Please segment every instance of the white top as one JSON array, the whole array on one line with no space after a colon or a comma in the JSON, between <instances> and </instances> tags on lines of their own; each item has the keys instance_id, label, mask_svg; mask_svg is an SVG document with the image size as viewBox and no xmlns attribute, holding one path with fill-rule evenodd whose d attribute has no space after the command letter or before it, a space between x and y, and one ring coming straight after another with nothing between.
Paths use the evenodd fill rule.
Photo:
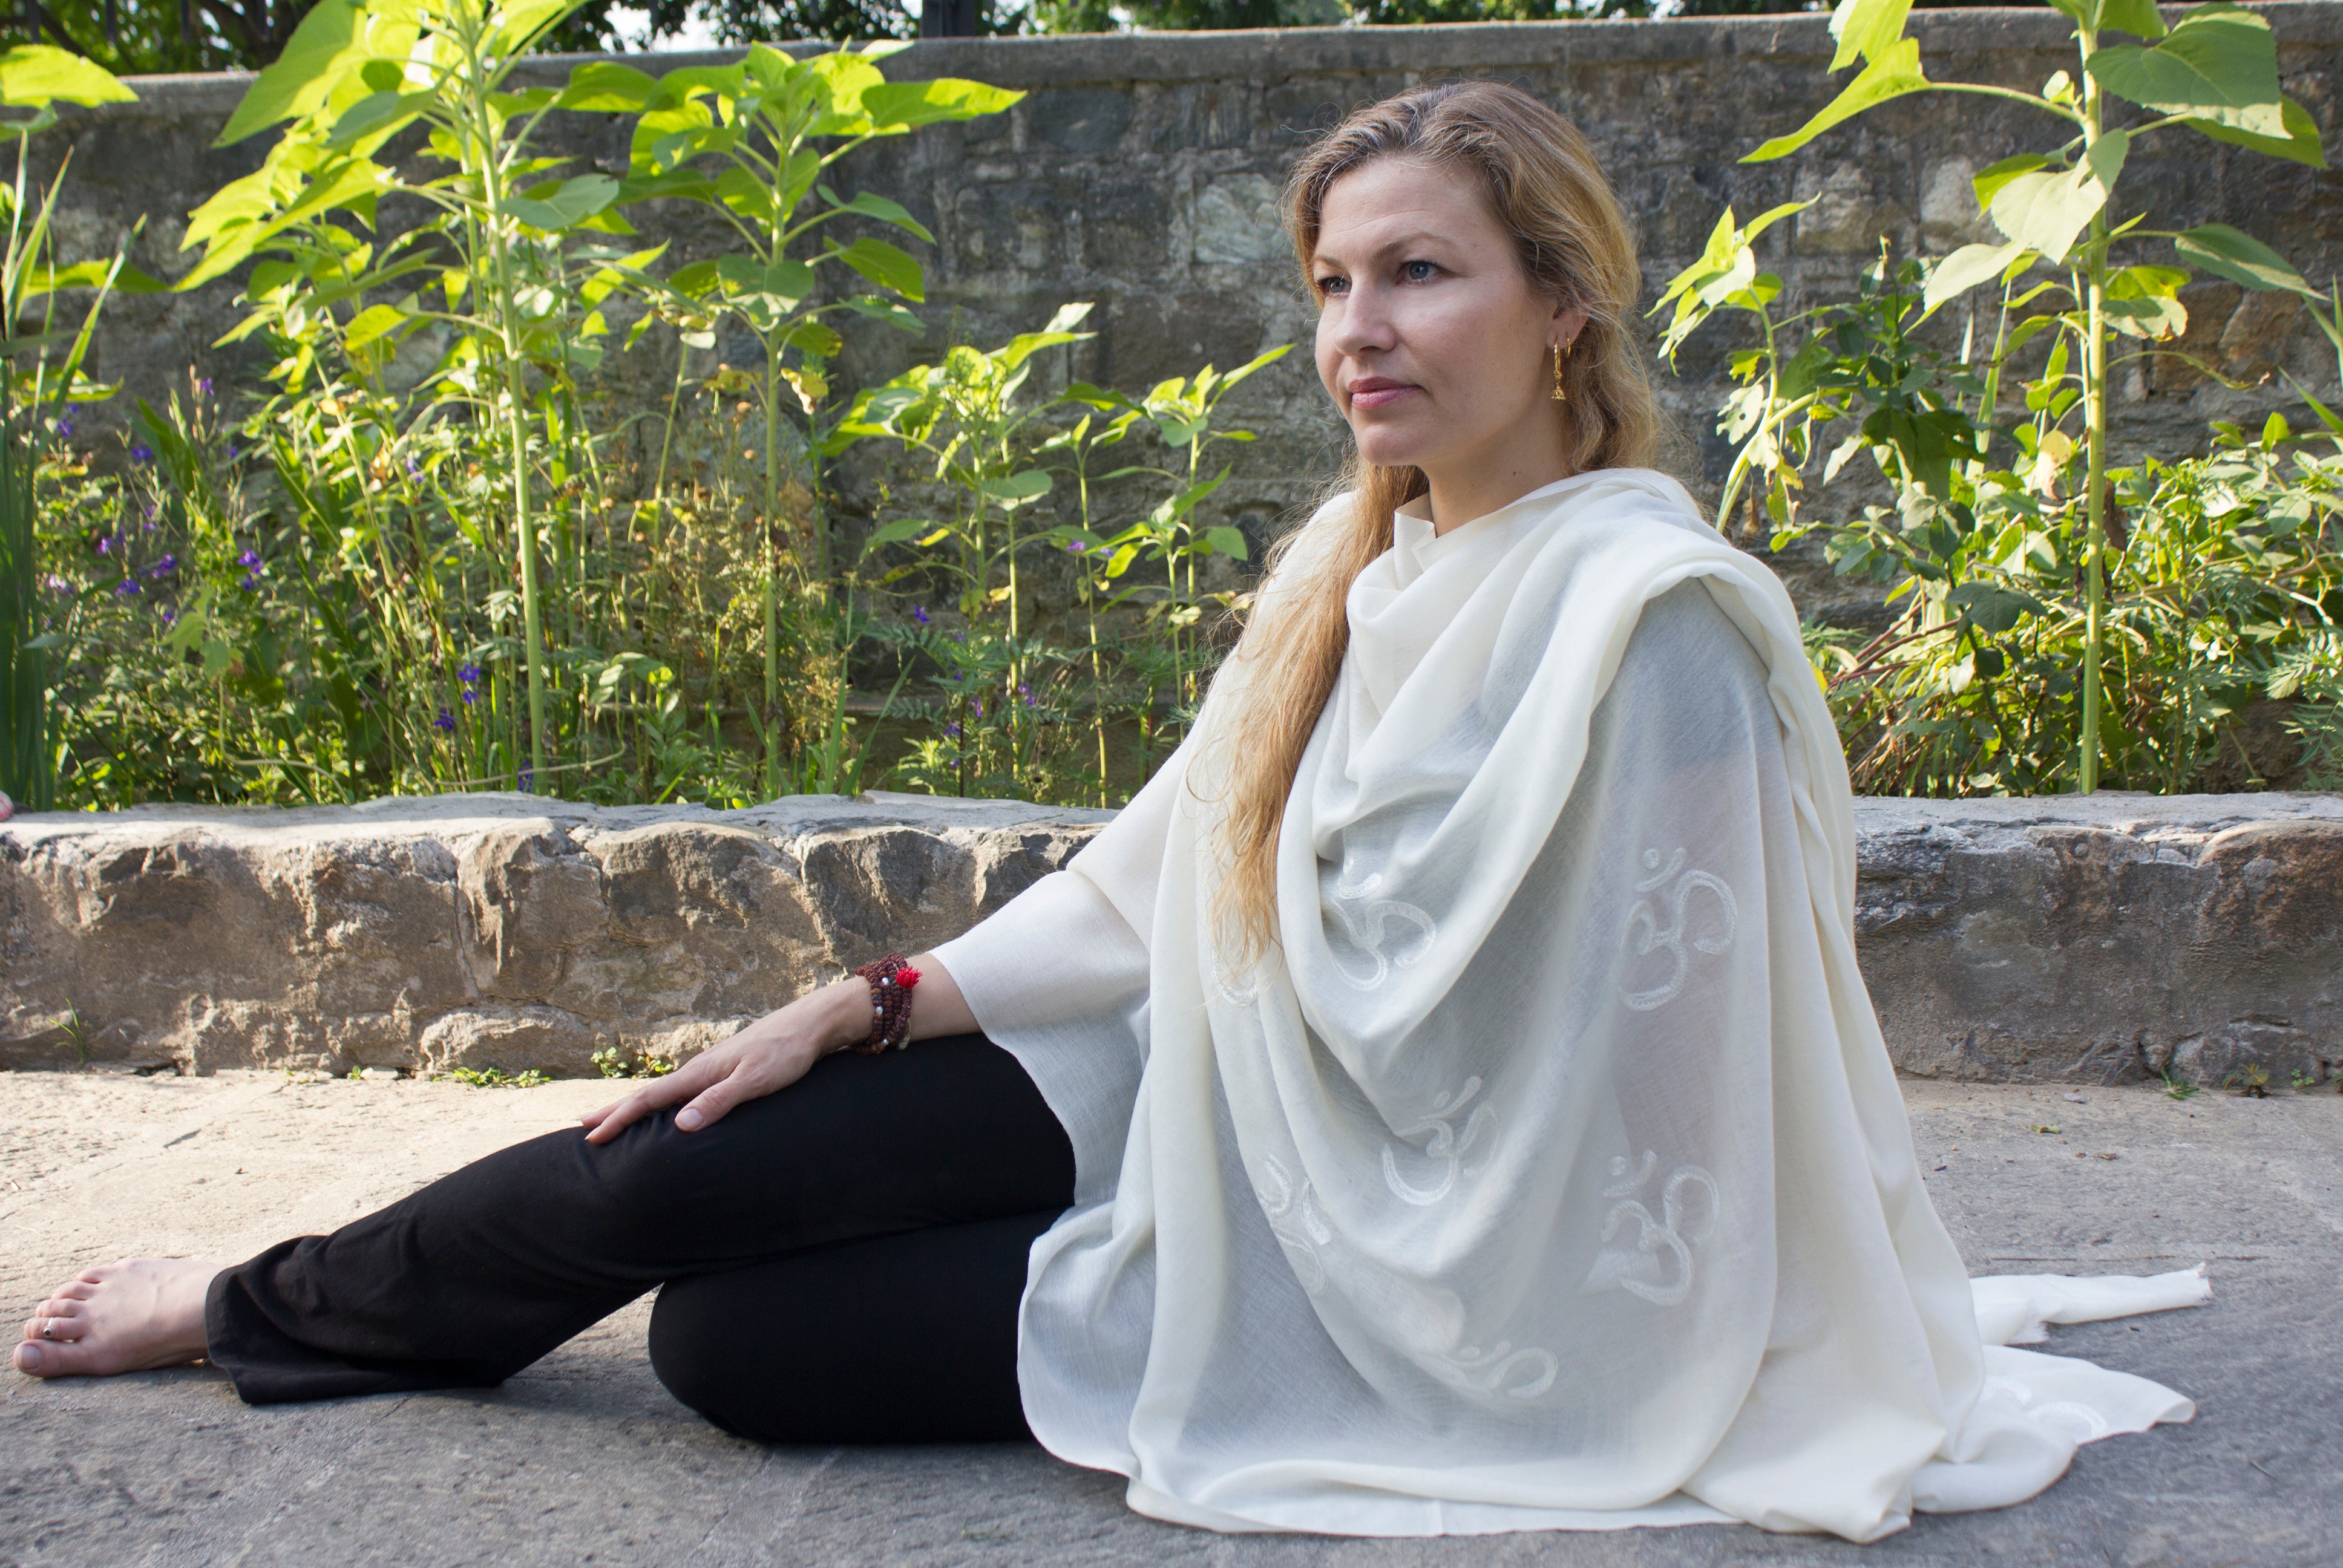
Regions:
<instances>
[{"instance_id":1,"label":"white top","mask_svg":"<svg viewBox=\"0 0 2343 1568\"><path fill-rule=\"evenodd\" d=\"M1072 1136L1077 1202L1035 1245L1021 1321L1020 1372L1028 1422L1067 1461L1123 1473L1141 1513L1208 1527L1403 1535L1735 1521L1874 1540L1923 1511L1999 1506L2031 1495L2064 1472L2077 1441L2190 1416L2189 1402L2141 1378L1998 1346L2058 1322L2192 1303L2207 1293L2197 1271L2139 1281L1970 1281L1922 1187L1896 1081L1854 958L1854 835L1845 759L1780 583L1704 526L1680 486L1649 470L1609 470L1567 478L1436 538L1418 508L1350 592L1351 647L1291 789L1278 855L1279 949L1251 971L1230 973L1208 936L1217 725L1245 662L1224 668L1187 744L1071 864L939 952L988 1036L1018 1056ZM1347 497L1322 508L1262 598L1263 615L1345 519Z\"/></svg>"}]
</instances>

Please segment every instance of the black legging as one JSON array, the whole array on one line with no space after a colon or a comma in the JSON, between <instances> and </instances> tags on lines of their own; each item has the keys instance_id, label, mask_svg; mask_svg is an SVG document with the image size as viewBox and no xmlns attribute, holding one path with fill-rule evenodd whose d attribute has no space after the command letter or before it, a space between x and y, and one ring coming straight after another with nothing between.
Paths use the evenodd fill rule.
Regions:
<instances>
[{"instance_id":1,"label":"black legging","mask_svg":"<svg viewBox=\"0 0 2343 1568\"><path fill-rule=\"evenodd\" d=\"M661 1287L649 1341L656 1375L683 1402L734 1433L776 1443L976 1441L1026 1436L1015 1372L1015 1322L1031 1244L1071 1201L1074 1163L1066 1134L1015 1059L978 1034L922 1041L885 1056L831 1055L789 1090L740 1105L709 1128L684 1134L665 1111L595 1147L577 1130L550 1133L492 1154L338 1231L284 1241L214 1280L206 1306L208 1353L251 1403L498 1383L650 1288Z\"/></svg>"}]
</instances>

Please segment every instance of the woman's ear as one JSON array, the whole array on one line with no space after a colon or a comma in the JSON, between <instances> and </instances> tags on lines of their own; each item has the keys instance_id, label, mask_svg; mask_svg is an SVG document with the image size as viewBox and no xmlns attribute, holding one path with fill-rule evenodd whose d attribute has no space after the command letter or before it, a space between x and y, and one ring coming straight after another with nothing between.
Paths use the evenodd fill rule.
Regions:
<instances>
[{"instance_id":1,"label":"woman's ear","mask_svg":"<svg viewBox=\"0 0 2343 1568\"><path fill-rule=\"evenodd\" d=\"M1565 357L1589 320L1589 313L1583 308L1572 306L1566 301L1557 303L1553 317L1555 329L1555 341L1563 346Z\"/></svg>"}]
</instances>

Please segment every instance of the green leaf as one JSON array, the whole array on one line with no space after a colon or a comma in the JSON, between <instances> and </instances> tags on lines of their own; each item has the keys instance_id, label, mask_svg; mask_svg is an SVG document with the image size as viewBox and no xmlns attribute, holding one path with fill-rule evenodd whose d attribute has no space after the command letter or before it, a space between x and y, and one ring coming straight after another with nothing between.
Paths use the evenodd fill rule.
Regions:
<instances>
[{"instance_id":1,"label":"green leaf","mask_svg":"<svg viewBox=\"0 0 2343 1568\"><path fill-rule=\"evenodd\" d=\"M2283 137L2268 136L2205 119L2187 119L2181 123L2212 139L2323 169L2328 166L2318 125L2302 105L2289 98L2281 102L2281 122L2286 134Z\"/></svg>"},{"instance_id":2,"label":"green leaf","mask_svg":"<svg viewBox=\"0 0 2343 1568\"><path fill-rule=\"evenodd\" d=\"M2103 307L2113 326L2128 336L2147 340L2165 340L2179 337L2187 330L2187 312L2177 297L2190 276L2183 268L2137 264L2117 270L2108 279Z\"/></svg>"},{"instance_id":3,"label":"green leaf","mask_svg":"<svg viewBox=\"0 0 2343 1568\"><path fill-rule=\"evenodd\" d=\"M784 339L785 346L796 347L803 353L827 359L835 357L842 348L842 340L833 329L816 320L801 320L793 327Z\"/></svg>"},{"instance_id":4,"label":"green leaf","mask_svg":"<svg viewBox=\"0 0 2343 1568\"><path fill-rule=\"evenodd\" d=\"M1838 46L1827 71L1835 74L1858 59L1875 60L1901 39L1912 0L1840 0L1830 16L1829 30Z\"/></svg>"},{"instance_id":5,"label":"green leaf","mask_svg":"<svg viewBox=\"0 0 2343 1568\"><path fill-rule=\"evenodd\" d=\"M34 269L27 277L25 291L28 297L60 289L105 286L115 264L109 260L91 260L55 269ZM171 286L126 264L112 278L112 292L137 295L169 292Z\"/></svg>"},{"instance_id":6,"label":"green leaf","mask_svg":"<svg viewBox=\"0 0 2343 1568\"><path fill-rule=\"evenodd\" d=\"M1924 292L1925 313L1930 314L1980 284L2001 276L2032 256L2029 246L2016 241L2001 246L1976 244L1963 246L1929 267Z\"/></svg>"},{"instance_id":7,"label":"green leaf","mask_svg":"<svg viewBox=\"0 0 2343 1568\"><path fill-rule=\"evenodd\" d=\"M1835 99L1795 132L1770 139L1739 161L1745 163L1770 161L1797 150L1825 131L1871 107L1911 93L1926 90L1932 86L1921 68L1917 40L1902 38L1871 61Z\"/></svg>"},{"instance_id":8,"label":"green leaf","mask_svg":"<svg viewBox=\"0 0 2343 1568\"><path fill-rule=\"evenodd\" d=\"M1234 527L1220 526L1206 530L1204 539L1211 549L1236 559L1244 560L1249 558L1248 545L1242 532Z\"/></svg>"},{"instance_id":9,"label":"green leaf","mask_svg":"<svg viewBox=\"0 0 2343 1568\"><path fill-rule=\"evenodd\" d=\"M2174 298L2190 278L2185 269L2150 265L2134 265L2118 269L2110 276L2107 291L2107 297L2131 299L2141 298Z\"/></svg>"},{"instance_id":10,"label":"green leaf","mask_svg":"<svg viewBox=\"0 0 2343 1568\"><path fill-rule=\"evenodd\" d=\"M2288 291L2317 302L2324 297L2310 288L2301 275L2268 246L2233 227L2220 224L2206 224L2175 236L2175 247L2183 258L2198 267L2257 291Z\"/></svg>"},{"instance_id":11,"label":"green leaf","mask_svg":"<svg viewBox=\"0 0 2343 1568\"><path fill-rule=\"evenodd\" d=\"M620 182L614 177L598 173L577 176L565 181L548 196L539 198L515 196L507 199L503 210L522 222L545 232L555 232L575 226L608 207L619 194Z\"/></svg>"},{"instance_id":12,"label":"green leaf","mask_svg":"<svg viewBox=\"0 0 2343 1568\"><path fill-rule=\"evenodd\" d=\"M327 139L329 146L347 147L373 133L387 136L411 121L433 100L430 93L404 94L395 91L380 91L369 95L349 106L335 123Z\"/></svg>"},{"instance_id":13,"label":"green leaf","mask_svg":"<svg viewBox=\"0 0 2343 1568\"><path fill-rule=\"evenodd\" d=\"M2054 161L2043 154L2024 154L1998 161L1981 171L1973 178L1973 188L1979 209L1988 209L1996 194L2012 179L2020 175L2052 166Z\"/></svg>"},{"instance_id":14,"label":"green leaf","mask_svg":"<svg viewBox=\"0 0 2343 1568\"><path fill-rule=\"evenodd\" d=\"M17 45L0 55L0 102L9 106L38 107L60 101L86 106L106 103L136 101L136 95L111 74L79 55L49 45Z\"/></svg>"},{"instance_id":15,"label":"green leaf","mask_svg":"<svg viewBox=\"0 0 2343 1568\"><path fill-rule=\"evenodd\" d=\"M493 53L505 54L518 53L581 4L584 0L513 0L497 7L491 47Z\"/></svg>"},{"instance_id":16,"label":"green leaf","mask_svg":"<svg viewBox=\"0 0 2343 1568\"><path fill-rule=\"evenodd\" d=\"M860 105L873 128L901 130L941 121L961 121L1002 111L1027 95L966 79L939 78L928 81L898 83L880 82L860 92Z\"/></svg>"},{"instance_id":17,"label":"green leaf","mask_svg":"<svg viewBox=\"0 0 2343 1568\"><path fill-rule=\"evenodd\" d=\"M930 526L928 519L913 518L902 518L885 524L874 530L866 541L862 550L864 554L887 545L910 539Z\"/></svg>"},{"instance_id":18,"label":"green leaf","mask_svg":"<svg viewBox=\"0 0 2343 1568\"><path fill-rule=\"evenodd\" d=\"M918 261L902 250L886 242L865 236L844 247L833 247L824 258L840 260L870 281L917 303L924 299L922 271Z\"/></svg>"},{"instance_id":19,"label":"green leaf","mask_svg":"<svg viewBox=\"0 0 2343 1568\"><path fill-rule=\"evenodd\" d=\"M2103 301L2103 312L2110 326L2127 336L2147 340L2167 340L2179 337L2187 330L2187 316L2185 307L2176 298L2166 297L2144 297L2130 298L2107 298Z\"/></svg>"},{"instance_id":20,"label":"green leaf","mask_svg":"<svg viewBox=\"0 0 2343 1568\"><path fill-rule=\"evenodd\" d=\"M656 91L658 85L648 74L613 61L602 60L574 67L567 85L555 102L557 108L574 111L626 113L640 111Z\"/></svg>"},{"instance_id":21,"label":"green leaf","mask_svg":"<svg viewBox=\"0 0 2343 1568\"><path fill-rule=\"evenodd\" d=\"M262 71L240 101L214 146L229 146L282 121L305 116L317 108L356 63L344 57L359 39L365 13L347 0L319 0L300 21L277 60Z\"/></svg>"},{"instance_id":22,"label":"green leaf","mask_svg":"<svg viewBox=\"0 0 2343 1568\"><path fill-rule=\"evenodd\" d=\"M2087 158L2067 171L2038 170L2012 176L1996 193L1986 211L1996 226L2013 243L2038 252L2055 265L2064 262L2080 232L2103 207L2125 159L2127 137L2121 130L2104 133Z\"/></svg>"},{"instance_id":23,"label":"green leaf","mask_svg":"<svg viewBox=\"0 0 2343 1568\"><path fill-rule=\"evenodd\" d=\"M820 194L826 203L841 212L874 217L907 230L924 241L934 243L934 236L898 203L871 193L859 193L850 200L841 200L827 186L820 187Z\"/></svg>"},{"instance_id":24,"label":"green leaf","mask_svg":"<svg viewBox=\"0 0 2343 1568\"><path fill-rule=\"evenodd\" d=\"M763 292L793 301L804 298L812 292L815 281L813 268L805 263L785 258L762 271L761 285Z\"/></svg>"},{"instance_id":25,"label":"green leaf","mask_svg":"<svg viewBox=\"0 0 2343 1568\"><path fill-rule=\"evenodd\" d=\"M378 304L368 307L353 319L347 329L345 341L348 349L357 350L407 326L411 319L407 313L391 305Z\"/></svg>"},{"instance_id":26,"label":"green leaf","mask_svg":"<svg viewBox=\"0 0 2343 1568\"><path fill-rule=\"evenodd\" d=\"M926 325L918 317L895 302L870 296L858 296L845 301L846 307L860 316L886 323L913 337L925 336Z\"/></svg>"},{"instance_id":27,"label":"green leaf","mask_svg":"<svg viewBox=\"0 0 2343 1568\"><path fill-rule=\"evenodd\" d=\"M980 492L990 498L1011 501L1030 500L1048 493L1053 483L1049 473L1040 469L1028 469L1010 476L981 481L978 487Z\"/></svg>"},{"instance_id":28,"label":"green leaf","mask_svg":"<svg viewBox=\"0 0 2343 1568\"><path fill-rule=\"evenodd\" d=\"M2095 31L2116 29L2150 39L2163 38L2167 31L2154 0L2052 0L2052 5L2077 21Z\"/></svg>"},{"instance_id":29,"label":"green leaf","mask_svg":"<svg viewBox=\"0 0 2343 1568\"><path fill-rule=\"evenodd\" d=\"M2047 607L2033 596L1989 583L1973 581L1955 587L1946 596L1946 602L1965 610L1972 623L1996 635L2010 631L2023 615L2047 615Z\"/></svg>"},{"instance_id":30,"label":"green leaf","mask_svg":"<svg viewBox=\"0 0 2343 1568\"><path fill-rule=\"evenodd\" d=\"M2274 38L2263 18L2235 5L2215 4L2192 8L2162 41L2151 47L2123 45L2099 49L2085 60L2085 70L2107 90L2144 107L2171 114L2185 114L2272 138L2285 139Z\"/></svg>"}]
</instances>

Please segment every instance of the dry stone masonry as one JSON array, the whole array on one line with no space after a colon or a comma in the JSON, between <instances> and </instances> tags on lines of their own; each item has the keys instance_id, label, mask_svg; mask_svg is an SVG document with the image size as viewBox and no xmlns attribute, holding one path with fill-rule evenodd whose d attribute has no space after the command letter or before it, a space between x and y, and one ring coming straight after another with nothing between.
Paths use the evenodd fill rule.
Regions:
<instances>
[{"instance_id":1,"label":"dry stone masonry","mask_svg":"<svg viewBox=\"0 0 2343 1568\"><path fill-rule=\"evenodd\" d=\"M475 794L299 810L176 807L18 817L0 833L0 1066L63 1066L87 1060L206 1071L229 1064L587 1073L597 1050L680 1060L819 982L892 947L913 951L960 932L1071 857L1111 813L896 795L787 798L750 810L580 807L515 794ZM1858 803L1860 957L1896 1061L1907 1073L1968 1080L2109 1083L2163 1074L2212 1085L2258 1064L2278 1086L2343 1073L2343 797L2274 795Z\"/></svg>"}]
</instances>

